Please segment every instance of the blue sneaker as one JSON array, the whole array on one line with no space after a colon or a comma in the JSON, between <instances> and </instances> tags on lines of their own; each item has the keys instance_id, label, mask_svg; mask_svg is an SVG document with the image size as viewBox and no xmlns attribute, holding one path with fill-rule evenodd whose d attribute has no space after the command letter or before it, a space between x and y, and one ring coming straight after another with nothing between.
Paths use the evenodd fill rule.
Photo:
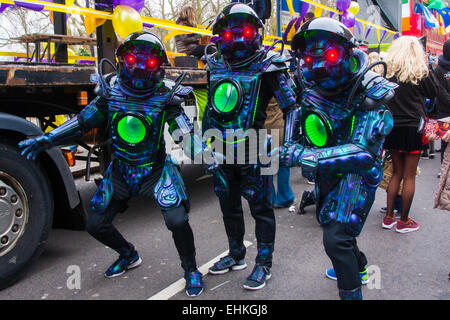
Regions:
<instances>
[{"instance_id":1,"label":"blue sneaker","mask_svg":"<svg viewBox=\"0 0 450 320\"><path fill-rule=\"evenodd\" d=\"M367 268L366 267L363 271L359 272L361 280L361 283L364 285L368 283L369 283L368 272ZM333 280L337 280L337 277L333 268L331 268L326 270L326 277L327 277Z\"/></svg>"},{"instance_id":2,"label":"blue sneaker","mask_svg":"<svg viewBox=\"0 0 450 320\"><path fill-rule=\"evenodd\" d=\"M266 285L266 281L270 279L272 274L271 273L270 268L266 266L255 265L255 266L251 274L247 279L243 286L245 289L250 290L257 290L261 289Z\"/></svg>"},{"instance_id":3,"label":"blue sneaker","mask_svg":"<svg viewBox=\"0 0 450 320\"><path fill-rule=\"evenodd\" d=\"M184 277L186 281L186 285L185 288L186 290L186 294L190 297L195 297L201 294L203 290L204 286L203 276L197 269L196 271L190 272L186 272Z\"/></svg>"},{"instance_id":4,"label":"blue sneaker","mask_svg":"<svg viewBox=\"0 0 450 320\"><path fill-rule=\"evenodd\" d=\"M111 278L119 276L124 273L128 270L137 267L142 263L142 259L139 256L138 252L135 250L126 255L121 255L108 269L105 273L105 277Z\"/></svg>"},{"instance_id":5,"label":"blue sneaker","mask_svg":"<svg viewBox=\"0 0 450 320\"><path fill-rule=\"evenodd\" d=\"M223 257L210 268L209 269L209 273L215 275L227 273L228 271L233 270L233 271L245 269L247 266L245 259L238 260L234 259L231 255L226 255L228 256Z\"/></svg>"}]
</instances>

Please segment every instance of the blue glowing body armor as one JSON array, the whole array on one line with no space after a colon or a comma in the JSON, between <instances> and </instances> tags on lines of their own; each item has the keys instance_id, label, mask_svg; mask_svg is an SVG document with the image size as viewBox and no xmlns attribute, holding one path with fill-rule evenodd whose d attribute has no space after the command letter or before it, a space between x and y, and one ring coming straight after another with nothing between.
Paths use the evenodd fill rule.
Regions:
<instances>
[{"instance_id":1,"label":"blue glowing body armor","mask_svg":"<svg viewBox=\"0 0 450 320\"><path fill-rule=\"evenodd\" d=\"M261 86L264 73L272 73L277 82L276 87L271 88L281 108L285 110L296 104L294 91L295 85L287 73L286 61L290 59L271 51L259 50L250 58L240 63L231 65L227 63L221 58L214 57L207 59L207 68L209 72L208 99L203 118L202 129L203 133L210 129L217 130L223 137L216 137L229 144L233 144L234 151L238 150L238 144L245 144L248 138L247 133L248 129L260 129L255 123ZM256 163L248 173L248 183L242 192L244 197L250 201L258 201L258 197L265 196L266 192L262 192L264 184L260 174L260 164ZM218 191L218 181L223 185L227 183L215 177L215 192L221 198L225 195ZM231 131L236 140L230 141L226 140ZM227 164L234 163L237 152L234 152L235 159L225 159ZM269 144L270 139L266 139L266 148Z\"/></svg>"},{"instance_id":2,"label":"blue glowing body armor","mask_svg":"<svg viewBox=\"0 0 450 320\"><path fill-rule=\"evenodd\" d=\"M344 223L350 233L356 236L360 233L375 198L375 191L383 177L380 156L385 136L393 129L393 115L385 108L385 103L392 98L396 85L369 71L365 76L352 101L348 101L348 92L332 100L325 98L312 89L305 89L298 98L300 108L288 114L286 122L285 147L282 151L282 157L289 153L290 165L301 165L303 175L316 182L316 188L318 220L322 224L326 224L333 220Z\"/></svg>"}]
</instances>

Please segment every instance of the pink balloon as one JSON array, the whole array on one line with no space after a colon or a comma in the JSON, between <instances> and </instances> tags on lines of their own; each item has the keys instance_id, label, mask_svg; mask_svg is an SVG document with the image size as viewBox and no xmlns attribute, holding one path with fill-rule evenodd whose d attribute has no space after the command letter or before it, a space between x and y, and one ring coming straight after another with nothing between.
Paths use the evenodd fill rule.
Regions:
<instances>
[{"instance_id":1,"label":"pink balloon","mask_svg":"<svg viewBox=\"0 0 450 320\"><path fill-rule=\"evenodd\" d=\"M355 24L356 19L354 14L346 10L342 16L342 22L346 27L350 28L354 26Z\"/></svg>"}]
</instances>

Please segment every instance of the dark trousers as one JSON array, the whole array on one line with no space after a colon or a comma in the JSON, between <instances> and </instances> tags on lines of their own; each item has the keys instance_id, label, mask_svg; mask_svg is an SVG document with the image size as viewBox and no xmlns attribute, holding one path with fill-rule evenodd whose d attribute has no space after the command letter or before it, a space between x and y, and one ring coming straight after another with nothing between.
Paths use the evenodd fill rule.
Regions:
<instances>
[{"instance_id":1,"label":"dark trousers","mask_svg":"<svg viewBox=\"0 0 450 320\"><path fill-rule=\"evenodd\" d=\"M117 200L113 198L105 212L92 214L88 217L87 232L100 242L116 251L121 255L125 254L134 249L133 245L126 241L119 231L112 224L113 220L117 213L125 209L127 200ZM196 269L195 258L195 250L193 234L188 221L188 215L183 205L179 207L162 211L165 223L167 227L172 233L174 241L182 262L182 266L185 271L192 271Z\"/></svg>"},{"instance_id":2,"label":"dark trousers","mask_svg":"<svg viewBox=\"0 0 450 320\"><path fill-rule=\"evenodd\" d=\"M337 277L338 284L338 288L342 290L352 290L361 286L361 281L359 272L364 270L367 263L367 260L363 252L360 251L357 245L356 238L347 231L344 224L334 221L333 221L328 224L323 226L323 241L326 253L331 260Z\"/></svg>"},{"instance_id":3,"label":"dark trousers","mask_svg":"<svg viewBox=\"0 0 450 320\"><path fill-rule=\"evenodd\" d=\"M226 198L219 199L223 217L226 233L228 237L230 248L230 254L237 259L241 259L245 257L246 249L243 243L245 228L241 196L251 187L247 182L255 180L249 177L249 173L252 167L251 165L226 165L222 167L229 184L230 192L229 196ZM259 176L264 186L266 194L256 194L255 201L249 201L250 212L255 220L255 233L258 244L272 244L271 248L273 249L273 245L275 238L275 218L273 208L271 201L271 189L273 176ZM270 267L272 262L270 252L270 258L263 261L257 255L257 263L259 262Z\"/></svg>"}]
</instances>

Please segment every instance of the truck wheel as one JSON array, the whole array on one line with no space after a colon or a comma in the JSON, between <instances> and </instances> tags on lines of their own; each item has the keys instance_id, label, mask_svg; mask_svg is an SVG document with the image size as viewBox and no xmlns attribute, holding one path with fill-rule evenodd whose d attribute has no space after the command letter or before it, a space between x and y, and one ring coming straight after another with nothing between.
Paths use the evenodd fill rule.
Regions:
<instances>
[{"instance_id":1,"label":"truck wheel","mask_svg":"<svg viewBox=\"0 0 450 320\"><path fill-rule=\"evenodd\" d=\"M0 289L10 286L17 281L27 268L42 252L51 227L53 212L53 198L48 181L36 163L28 160L21 156L18 148L0 142Z\"/></svg>"}]
</instances>

